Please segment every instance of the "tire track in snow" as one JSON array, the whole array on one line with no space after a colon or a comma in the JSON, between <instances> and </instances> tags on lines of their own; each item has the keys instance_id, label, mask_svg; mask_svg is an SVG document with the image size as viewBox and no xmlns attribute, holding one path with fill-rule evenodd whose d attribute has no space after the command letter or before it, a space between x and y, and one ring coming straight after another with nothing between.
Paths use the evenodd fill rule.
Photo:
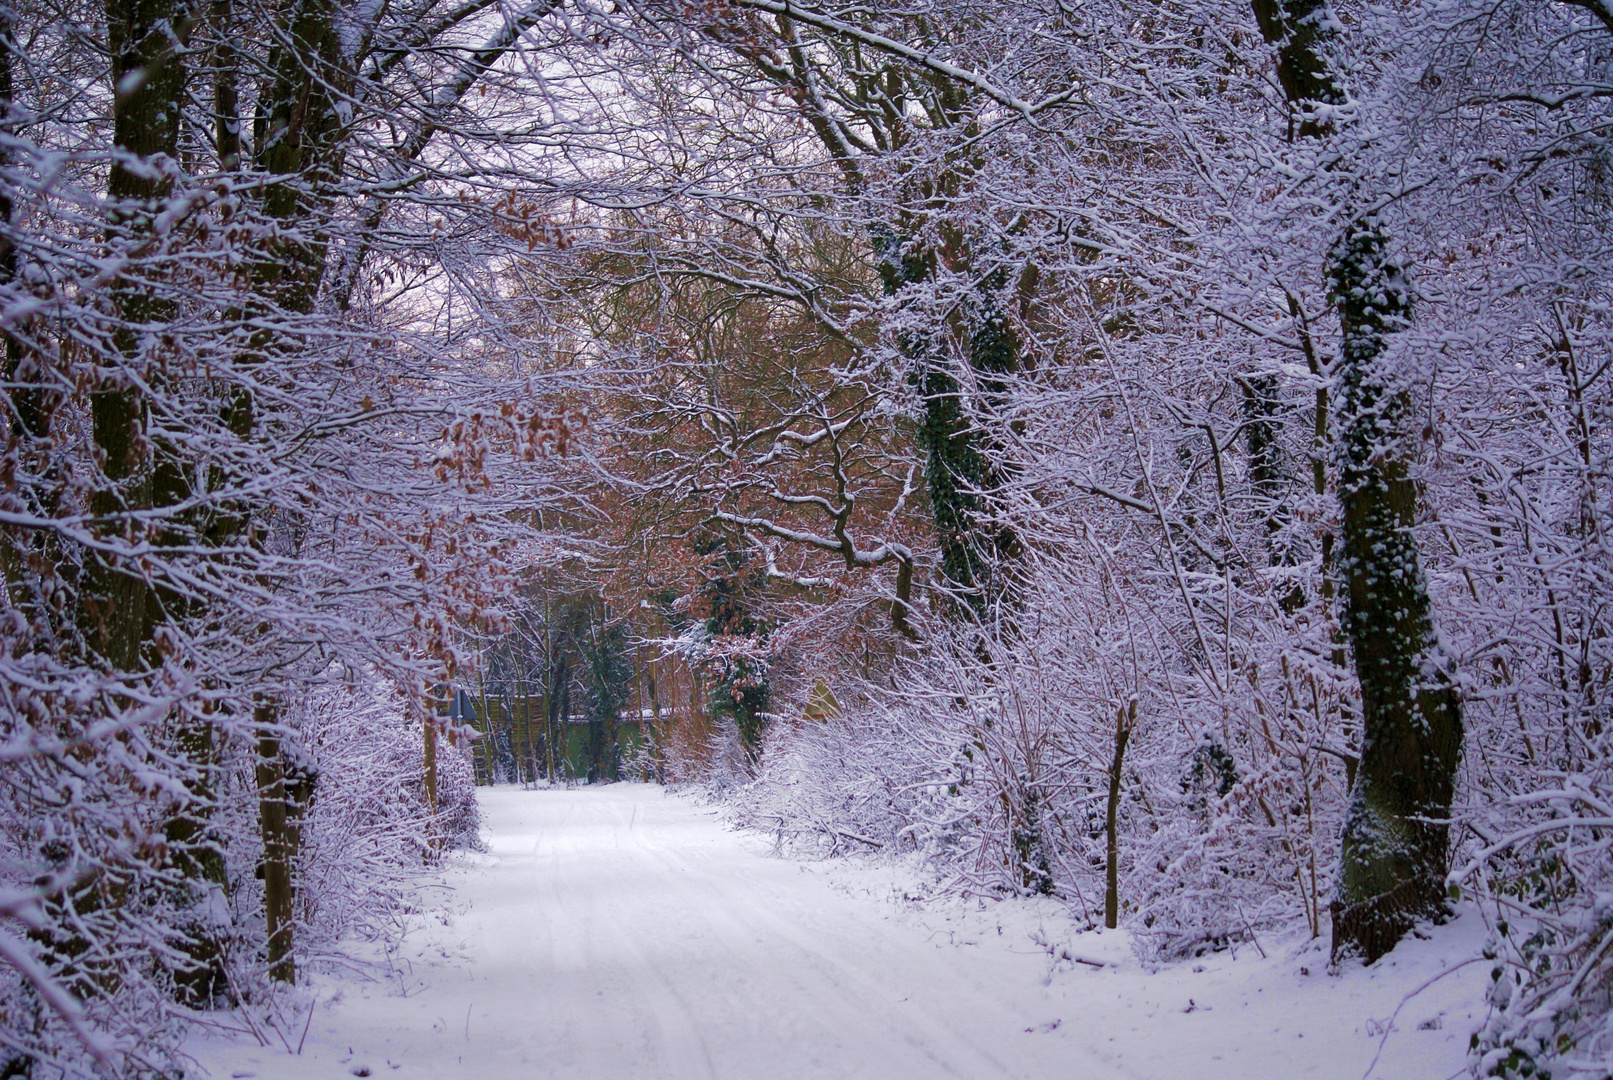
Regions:
<instances>
[{"instance_id":1,"label":"tire track in snow","mask_svg":"<svg viewBox=\"0 0 1613 1080\"><path fill-rule=\"evenodd\" d=\"M842 1039L876 1045L898 1038L925 1062L926 1074L962 1077L1009 1077L1017 1075L996 1056L963 1040L943 1023L913 1010L898 1010L899 990L863 971L872 959L864 949L869 942L844 942L839 956L810 942L809 938L770 912L757 895L743 897L751 903L735 903L735 883L757 893L753 883L729 874L729 882L697 870L679 853L651 843L643 847L673 874L684 874L703 894L694 908L721 916L725 924L738 932L729 935L768 943L768 953L794 953L778 960L779 965L797 974L794 989L800 991L792 1011L812 1014L821 1021L813 1026L820 1032L834 1032ZM969 1006L996 1014L1004 1031L1014 1031L1014 1021L991 1001L976 996ZM853 1030L860 1038L844 1039ZM947 980L953 973L934 973ZM873 1070L868 1075L887 1075Z\"/></svg>"}]
</instances>

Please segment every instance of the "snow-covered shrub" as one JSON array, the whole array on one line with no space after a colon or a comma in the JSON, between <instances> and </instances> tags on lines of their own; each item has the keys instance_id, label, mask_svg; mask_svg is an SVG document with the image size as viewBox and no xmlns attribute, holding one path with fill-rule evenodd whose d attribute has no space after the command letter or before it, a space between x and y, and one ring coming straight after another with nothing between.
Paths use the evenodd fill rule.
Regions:
<instances>
[{"instance_id":1,"label":"snow-covered shrub","mask_svg":"<svg viewBox=\"0 0 1613 1080\"><path fill-rule=\"evenodd\" d=\"M946 848L958 822L946 820L946 807L936 799L934 788L956 787L961 770L936 751L949 741L941 723L912 723L913 717L874 706L821 720L777 719L769 731L760 768L753 781L733 790L729 802L739 823L775 836L782 846L827 855L883 850L894 852L919 850L933 855Z\"/></svg>"},{"instance_id":2,"label":"snow-covered shrub","mask_svg":"<svg viewBox=\"0 0 1613 1080\"><path fill-rule=\"evenodd\" d=\"M941 889L994 898L1048 892L1064 898L1084 919L1100 919L1104 907L1109 786L1118 722L1129 713L1129 699L1100 698L1104 634L1087 635L1092 623L1046 615L1027 617L1010 642L976 640L935 652L897 673L895 690L847 686L838 715L778 722L771 728L757 777L729 796L738 820L796 847L827 855L869 850L920 855ZM1341 763L1306 751L1311 732L1297 721L1265 724L1259 742L1226 735L1201 720L1195 730L1171 716L1156 690L1142 699L1122 767L1117 810L1120 914L1150 950L1165 956L1223 947L1269 927L1317 926L1327 895L1341 802Z\"/></svg>"},{"instance_id":3,"label":"snow-covered shrub","mask_svg":"<svg viewBox=\"0 0 1613 1080\"><path fill-rule=\"evenodd\" d=\"M420 721L410 718L400 697L387 687L336 684L319 688L287 723L319 771L319 779L304 822L298 886L297 929L293 939L300 958L317 964L323 957L343 958L344 942L385 940L396 934L403 912L414 904L421 868L435 861L442 847L475 846L479 821L467 744L453 745L439 734L437 753L437 811L434 817L426 801L423 771L423 733Z\"/></svg>"},{"instance_id":4,"label":"snow-covered shrub","mask_svg":"<svg viewBox=\"0 0 1613 1080\"><path fill-rule=\"evenodd\" d=\"M9 911L32 927L28 938L3 942L11 963L0 982L0 1044L38 1079L99 1066L129 1075L164 1075L185 1024L220 1006L274 1010L276 992L262 952L264 936L258 733L210 714L211 765L199 776L180 765L178 724L96 731L59 708L49 725L7 730L9 745L32 748L0 774L0 864ZM390 939L416 897L421 868L436 858L440 844L474 842L476 813L469 759L445 742L438 755L439 814L429 814L423 785L421 724L408 719L402 698L388 687L315 680L299 705L283 712L275 729L285 758L312 781L295 867L293 962L300 967L355 960L351 943ZM14 717L28 715L29 703L13 694ZM207 803L197 804L194 791L208 791ZM172 698L159 707L182 709ZM175 820L195 823L182 832Z\"/></svg>"},{"instance_id":5,"label":"snow-covered shrub","mask_svg":"<svg viewBox=\"0 0 1613 1080\"><path fill-rule=\"evenodd\" d=\"M1613 783L1604 767L1592 773L1557 774L1558 788L1531 792L1516 801L1526 812L1508 835L1492 838L1453 878L1490 899L1492 931L1486 956L1493 960L1489 1018L1474 1039L1475 1067L1480 1076L1550 1080L1607 1080L1613 1058Z\"/></svg>"},{"instance_id":6,"label":"snow-covered shrub","mask_svg":"<svg viewBox=\"0 0 1613 1080\"><path fill-rule=\"evenodd\" d=\"M218 893L187 871L200 845L182 843L166 829L188 803L183 781L195 784L200 777L176 744L176 725L153 722L183 709L190 686L168 671L135 690L150 694L119 723L108 723L96 695L126 693L132 688L111 681L62 679L63 672L43 670L39 654L0 657L0 739L10 751L0 784L0 910L11 924L0 935L0 1067L39 1077L85 1072L94 1068L157 1076L167 1068L185 1009L176 1005L176 983L183 980L199 938L223 929ZM76 686L77 693L52 692L52 682Z\"/></svg>"}]
</instances>

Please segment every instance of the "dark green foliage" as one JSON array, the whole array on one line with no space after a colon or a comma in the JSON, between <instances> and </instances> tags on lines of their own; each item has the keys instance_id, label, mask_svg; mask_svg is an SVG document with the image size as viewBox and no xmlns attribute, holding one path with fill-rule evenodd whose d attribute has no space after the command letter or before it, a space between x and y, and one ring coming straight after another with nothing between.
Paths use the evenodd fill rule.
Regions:
<instances>
[{"instance_id":1,"label":"dark green foliage","mask_svg":"<svg viewBox=\"0 0 1613 1080\"><path fill-rule=\"evenodd\" d=\"M918 437L926 453L926 476L930 502L941 549L941 571L946 580L955 586L970 610L978 617L984 614L986 594L981 587L992 572L980 543L976 543L976 524L983 510L980 494L988 478L988 467L961 401L957 380L940 365L927 365L917 377L925 408Z\"/></svg>"},{"instance_id":2,"label":"dark green foliage","mask_svg":"<svg viewBox=\"0 0 1613 1080\"><path fill-rule=\"evenodd\" d=\"M747 600L749 592L761 588L763 576L747 568L747 558L720 535L711 535L696 542L696 553L707 559L707 578L698 591L706 617L706 630L713 641L728 638L760 642L766 638L767 626L751 614ZM759 751L771 692L765 661L743 654L723 650L715 670L717 677L709 690L709 703L714 720L730 720L737 730L742 747L753 759Z\"/></svg>"},{"instance_id":3,"label":"dark green foliage","mask_svg":"<svg viewBox=\"0 0 1613 1080\"><path fill-rule=\"evenodd\" d=\"M1238 782L1239 778L1235 760L1214 738L1204 737L1195 749L1187 773L1182 777L1181 788L1184 793L1212 788L1218 797L1225 797Z\"/></svg>"},{"instance_id":4,"label":"dark green foliage","mask_svg":"<svg viewBox=\"0 0 1613 1080\"><path fill-rule=\"evenodd\" d=\"M1016 863L1016 876L1027 891L1039 895L1054 895L1055 885L1047 844L1043 835L1043 818L1045 813L1042 796L1029 778L1021 777L1019 782L1020 800L1021 804L1013 816L1012 835L1012 846Z\"/></svg>"},{"instance_id":5,"label":"dark green foliage","mask_svg":"<svg viewBox=\"0 0 1613 1080\"><path fill-rule=\"evenodd\" d=\"M619 779L621 749L619 742L618 721L622 710L629 701L634 670L630 661L627 631L621 623L609 624L594 622L589 628L591 632L579 643L583 661L584 691L587 731L585 742L586 779L592 782Z\"/></svg>"},{"instance_id":6,"label":"dark green foliage","mask_svg":"<svg viewBox=\"0 0 1613 1080\"><path fill-rule=\"evenodd\" d=\"M710 702L714 717L730 719L734 724L743 747L752 755L759 751L766 715L770 700L770 688L765 671L748 661L740 660L730 663L728 672L713 687L710 693Z\"/></svg>"},{"instance_id":7,"label":"dark green foliage","mask_svg":"<svg viewBox=\"0 0 1613 1080\"><path fill-rule=\"evenodd\" d=\"M553 780L565 775L595 783L619 779L621 759L620 716L631 700L635 673L628 623L613 614L597 592L531 592L512 629L483 648L483 673L476 679L473 706L485 702L487 775L492 782L504 778L521 784L543 777Z\"/></svg>"}]
</instances>

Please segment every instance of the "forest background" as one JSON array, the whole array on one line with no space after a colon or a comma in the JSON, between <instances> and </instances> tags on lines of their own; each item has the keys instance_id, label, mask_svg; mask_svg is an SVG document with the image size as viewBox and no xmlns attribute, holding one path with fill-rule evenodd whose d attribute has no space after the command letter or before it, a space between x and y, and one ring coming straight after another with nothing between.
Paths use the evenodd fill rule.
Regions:
<instances>
[{"instance_id":1,"label":"forest background","mask_svg":"<svg viewBox=\"0 0 1613 1080\"><path fill-rule=\"evenodd\" d=\"M1195 3L927 0L901 5L694 0L26 0L0 8L0 424L0 759L0 1038L6 1076L170 1075L186 1024L285 1025L300 970L354 962L350 942L395 938L420 866L475 835L474 780L642 779L703 785L746 823L810 850L919 853L939 888L987 898L1049 893L1164 959L1224 947L1267 930L1329 935L1338 963L1371 962L1455 900L1476 899L1493 929L1491 1018L1473 1040L1476 1075L1604 1076L1613 1048L1613 489L1612 10L1603 0L1262 0Z\"/></svg>"}]
</instances>

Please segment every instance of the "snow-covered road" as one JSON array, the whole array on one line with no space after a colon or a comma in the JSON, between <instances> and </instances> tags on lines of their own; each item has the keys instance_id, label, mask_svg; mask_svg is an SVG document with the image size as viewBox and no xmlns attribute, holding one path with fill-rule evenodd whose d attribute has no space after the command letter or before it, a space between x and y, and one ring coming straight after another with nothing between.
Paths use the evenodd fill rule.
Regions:
<instances>
[{"instance_id":1,"label":"snow-covered road","mask_svg":"<svg viewBox=\"0 0 1613 1080\"><path fill-rule=\"evenodd\" d=\"M456 893L443 917L410 938L407 980L401 986L324 978L301 1056L217 1037L193 1039L192 1053L215 1076L338 1080L345 1075L603 1080L996 1077L1166 1080L1360 1078L1378 1048L1383 1026L1407 992L1472 952L1475 936L1468 917L1427 942L1412 942L1372 970L1328 977L1323 953L1295 942L1266 943L1266 959L1247 949L1150 974L1132 957L1121 934L1071 936L1053 904L919 907L902 903L896 873L768 857L765 840L725 829L712 810L645 785L619 785L563 791L483 790L485 855L464 857L448 877ZM1485 965L1474 964L1424 990L1401 1010L1373 1077L1438 1080L1459 1071ZM1055 961L1063 949L1106 967Z\"/></svg>"}]
</instances>

